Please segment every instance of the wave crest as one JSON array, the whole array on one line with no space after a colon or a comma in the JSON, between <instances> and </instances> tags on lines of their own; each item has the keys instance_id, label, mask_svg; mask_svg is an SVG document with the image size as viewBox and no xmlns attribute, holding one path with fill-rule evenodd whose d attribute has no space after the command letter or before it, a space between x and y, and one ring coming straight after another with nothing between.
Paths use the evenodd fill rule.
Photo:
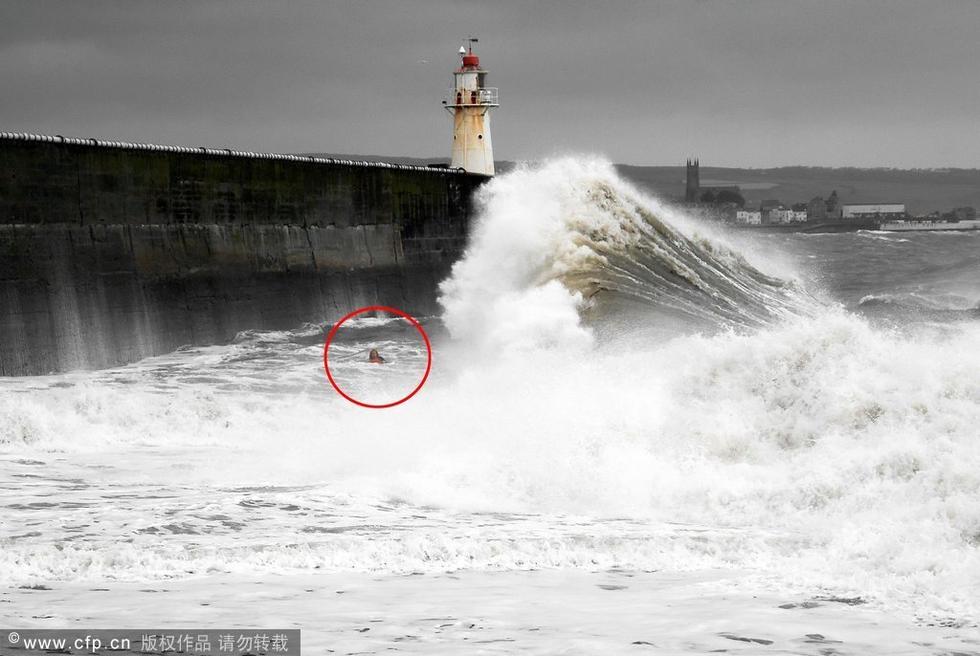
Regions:
<instances>
[{"instance_id":1,"label":"wave crest","mask_svg":"<svg viewBox=\"0 0 980 656\"><path fill-rule=\"evenodd\" d=\"M494 348L521 346L544 347L557 345L580 346L591 343L593 325L601 324L609 315L631 314L662 326L709 328L761 326L781 318L811 311L814 302L794 284L769 274L665 204L644 195L621 179L609 162L592 159L565 158L534 168L524 167L488 182L478 199L481 207L467 251L440 289L445 322L453 336ZM514 325L533 331L515 338Z\"/></svg>"}]
</instances>

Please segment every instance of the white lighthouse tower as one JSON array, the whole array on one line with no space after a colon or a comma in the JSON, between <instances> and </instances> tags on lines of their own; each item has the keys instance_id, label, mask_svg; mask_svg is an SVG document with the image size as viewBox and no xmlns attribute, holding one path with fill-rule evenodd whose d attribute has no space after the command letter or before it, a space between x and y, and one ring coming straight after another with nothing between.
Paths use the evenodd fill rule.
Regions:
<instances>
[{"instance_id":1,"label":"white lighthouse tower","mask_svg":"<svg viewBox=\"0 0 980 656\"><path fill-rule=\"evenodd\" d=\"M446 107L454 116L453 146L451 166L471 172L491 176L495 173L490 128L490 108L498 106L498 89L486 86L487 72L481 68L478 56L473 53L473 43L477 42L477 38L469 38L469 49L460 47L461 65L454 73L454 83L449 101L442 101Z\"/></svg>"}]
</instances>

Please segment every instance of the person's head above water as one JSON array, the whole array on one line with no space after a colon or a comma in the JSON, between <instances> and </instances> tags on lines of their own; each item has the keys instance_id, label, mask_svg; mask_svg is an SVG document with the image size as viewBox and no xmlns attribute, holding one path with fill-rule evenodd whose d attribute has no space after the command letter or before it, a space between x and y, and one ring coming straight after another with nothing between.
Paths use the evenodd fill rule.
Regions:
<instances>
[{"instance_id":1,"label":"person's head above water","mask_svg":"<svg viewBox=\"0 0 980 656\"><path fill-rule=\"evenodd\" d=\"M369 355L369 362L374 363L383 363L386 361L380 355L377 349L371 349Z\"/></svg>"}]
</instances>

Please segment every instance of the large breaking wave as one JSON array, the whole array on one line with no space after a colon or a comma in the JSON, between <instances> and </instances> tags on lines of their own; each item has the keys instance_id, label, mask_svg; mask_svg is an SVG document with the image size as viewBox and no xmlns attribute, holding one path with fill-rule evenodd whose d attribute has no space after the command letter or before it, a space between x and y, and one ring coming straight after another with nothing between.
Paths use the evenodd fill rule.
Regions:
<instances>
[{"instance_id":1,"label":"large breaking wave","mask_svg":"<svg viewBox=\"0 0 980 656\"><path fill-rule=\"evenodd\" d=\"M815 303L793 283L763 272L740 254L675 210L625 184L607 161L567 158L534 169L524 168L491 181L483 190L480 200L484 208L477 220L469 248L442 287L445 322L456 337L495 348L591 343L591 333L576 317L601 328L606 319L621 325L631 319L664 329L742 327L759 327L787 317L812 312Z\"/></svg>"}]
</instances>

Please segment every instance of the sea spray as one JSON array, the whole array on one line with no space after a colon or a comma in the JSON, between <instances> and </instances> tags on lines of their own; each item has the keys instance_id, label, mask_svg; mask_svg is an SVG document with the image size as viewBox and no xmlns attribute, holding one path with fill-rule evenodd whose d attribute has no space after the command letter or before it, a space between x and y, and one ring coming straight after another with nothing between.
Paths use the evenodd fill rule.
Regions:
<instances>
[{"instance_id":1,"label":"sea spray","mask_svg":"<svg viewBox=\"0 0 980 656\"><path fill-rule=\"evenodd\" d=\"M763 325L781 317L808 312L814 302L791 283L764 273L701 226L697 228L675 210L643 194L617 176L611 164L602 160L566 158L498 177L484 187L477 202L481 205L465 255L442 286L443 320L455 338L471 346L500 351L538 347L588 346L593 336L591 326L627 309L640 310L651 323L678 322L701 329Z\"/></svg>"}]
</instances>

